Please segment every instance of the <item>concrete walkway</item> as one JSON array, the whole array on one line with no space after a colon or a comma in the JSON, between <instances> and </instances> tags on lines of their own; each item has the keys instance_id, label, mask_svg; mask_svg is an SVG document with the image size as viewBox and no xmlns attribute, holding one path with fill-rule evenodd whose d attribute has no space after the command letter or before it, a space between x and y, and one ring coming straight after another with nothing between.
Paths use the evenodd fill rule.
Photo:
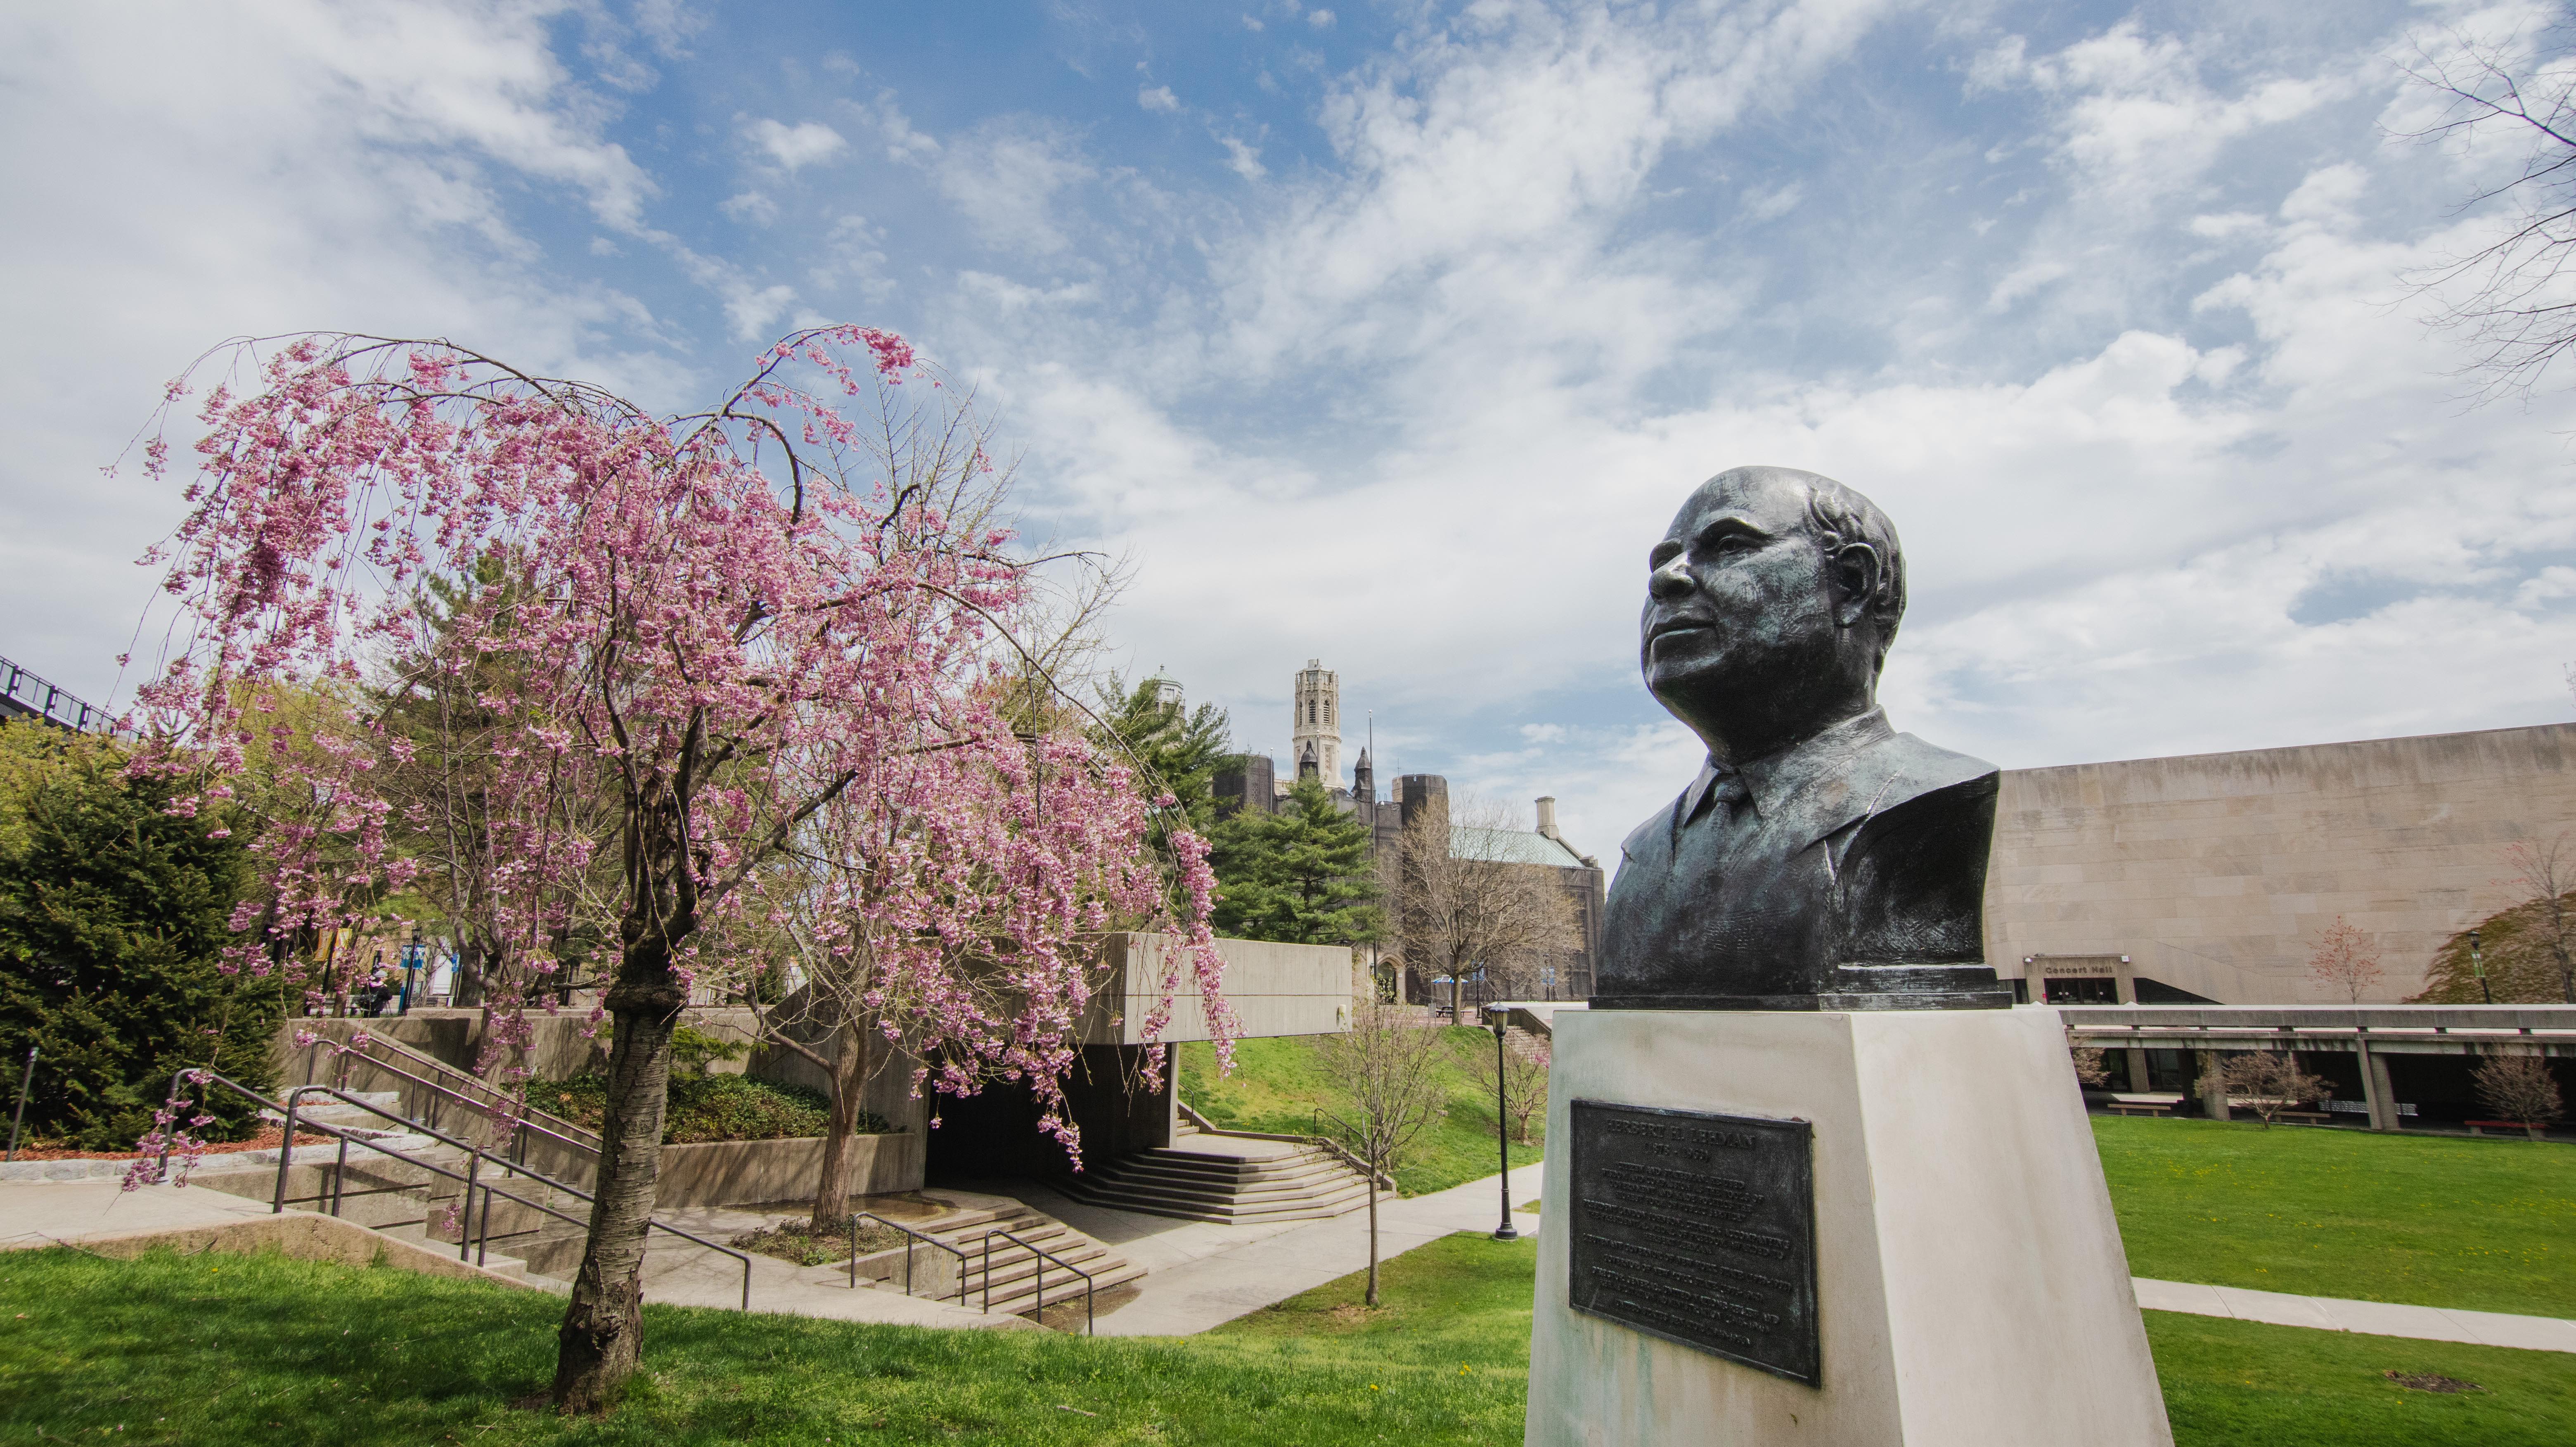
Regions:
<instances>
[{"instance_id":1,"label":"concrete walkway","mask_svg":"<svg viewBox=\"0 0 2576 1447\"><path fill-rule=\"evenodd\" d=\"M2537 1350L2576 1352L2576 1320L2303 1296L2228 1287L2133 1278L2133 1285L2141 1308L2316 1329Z\"/></svg>"}]
</instances>

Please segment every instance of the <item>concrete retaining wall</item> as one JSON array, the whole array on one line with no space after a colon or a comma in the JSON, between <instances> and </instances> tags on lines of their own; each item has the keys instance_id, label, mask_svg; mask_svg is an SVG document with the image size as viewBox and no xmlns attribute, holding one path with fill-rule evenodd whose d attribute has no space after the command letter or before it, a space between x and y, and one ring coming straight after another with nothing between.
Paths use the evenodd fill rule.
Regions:
<instances>
[{"instance_id":1,"label":"concrete retaining wall","mask_svg":"<svg viewBox=\"0 0 2576 1447\"><path fill-rule=\"evenodd\" d=\"M385 1235L356 1224L317 1214L289 1212L216 1225L137 1232L130 1235L80 1238L79 1249L116 1259L130 1259L162 1246L181 1253L212 1251L247 1253L274 1250L292 1258L364 1266L376 1262L417 1274L486 1281L525 1290L537 1289L530 1284L458 1260L448 1254Z\"/></svg>"},{"instance_id":2,"label":"concrete retaining wall","mask_svg":"<svg viewBox=\"0 0 2576 1447\"><path fill-rule=\"evenodd\" d=\"M765 1140L676 1144L663 1146L655 1203L658 1210L812 1199L820 1174L824 1142L822 1136ZM921 1189L924 1182L923 1137L917 1132L853 1136L852 1193L889 1194ZM529 1152L530 1167L587 1190L595 1174L588 1159L571 1160L558 1146Z\"/></svg>"}]
</instances>

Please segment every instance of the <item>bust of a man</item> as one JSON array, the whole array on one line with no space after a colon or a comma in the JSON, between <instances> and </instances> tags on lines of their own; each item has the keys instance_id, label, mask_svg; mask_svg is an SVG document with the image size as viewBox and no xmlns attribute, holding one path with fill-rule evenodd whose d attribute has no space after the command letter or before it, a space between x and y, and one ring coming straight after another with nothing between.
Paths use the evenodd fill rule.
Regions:
<instances>
[{"instance_id":1,"label":"bust of a man","mask_svg":"<svg viewBox=\"0 0 2576 1447\"><path fill-rule=\"evenodd\" d=\"M1778 467L1742 467L1713 476L1688 499L1653 552L1641 625L1641 669L1650 692L1705 743L1708 761L1681 795L1630 834L1608 900L1592 1004L1597 1008L1750 1009L1980 1008L2011 1002L1983 961L1982 900L1998 781L1995 767L1891 730L1874 690L1905 605L1904 565L1893 525L1869 499L1822 475Z\"/></svg>"}]
</instances>

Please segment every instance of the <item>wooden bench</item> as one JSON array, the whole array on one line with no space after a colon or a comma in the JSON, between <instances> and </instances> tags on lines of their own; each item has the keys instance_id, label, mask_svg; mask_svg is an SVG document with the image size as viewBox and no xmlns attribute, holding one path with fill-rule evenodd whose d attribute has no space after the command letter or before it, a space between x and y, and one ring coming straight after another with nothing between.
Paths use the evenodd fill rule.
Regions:
<instances>
[{"instance_id":1,"label":"wooden bench","mask_svg":"<svg viewBox=\"0 0 2576 1447\"><path fill-rule=\"evenodd\" d=\"M2536 1128L2545 1129L2526 1122L2493 1120L2471 1120L2465 1122L2472 1135L2483 1135L2485 1128L2530 1132Z\"/></svg>"},{"instance_id":2,"label":"wooden bench","mask_svg":"<svg viewBox=\"0 0 2576 1447\"><path fill-rule=\"evenodd\" d=\"M2126 1116L2135 1115L2158 1116L2170 1115L2173 1109L2171 1105L2159 1103L2125 1102L2115 1101L2105 1107L2112 1113Z\"/></svg>"}]
</instances>

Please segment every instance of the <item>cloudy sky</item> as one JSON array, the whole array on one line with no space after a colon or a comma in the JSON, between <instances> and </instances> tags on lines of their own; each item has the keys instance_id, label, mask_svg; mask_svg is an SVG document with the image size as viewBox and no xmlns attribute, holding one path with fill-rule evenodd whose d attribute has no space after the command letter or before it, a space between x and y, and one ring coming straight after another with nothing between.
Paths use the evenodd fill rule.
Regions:
<instances>
[{"instance_id":1,"label":"cloudy sky","mask_svg":"<svg viewBox=\"0 0 2576 1447\"><path fill-rule=\"evenodd\" d=\"M1374 710L1382 771L1434 771L1512 801L1554 792L1577 844L1602 853L1688 774L1694 751L1636 683L1633 634L1647 548L1693 483L1730 464L1762 461L1830 472L1880 500L1903 531L1914 587L1884 692L1897 725L2010 767L2564 721L2576 644L2576 397L2470 406L2459 338L2428 327L2406 275L2473 246L2500 217L2461 202L2515 157L2408 141L2430 113L2399 67L2447 34L2536 31L2543 8L2371 0L2126 4L1824 0L1641 4L1068 0L935 6L833 3L99 3L0 11L0 335L0 653L100 701L149 590L133 558L178 516L175 497L103 475L174 373L220 338L308 327L438 335L677 408L716 396L780 330L817 319L891 326L978 386L1023 460L1031 530L1129 555L1137 581L1112 625L1125 661L1228 707L1244 744L1285 755L1289 675L1310 656L1339 669L1349 718Z\"/></svg>"}]
</instances>

